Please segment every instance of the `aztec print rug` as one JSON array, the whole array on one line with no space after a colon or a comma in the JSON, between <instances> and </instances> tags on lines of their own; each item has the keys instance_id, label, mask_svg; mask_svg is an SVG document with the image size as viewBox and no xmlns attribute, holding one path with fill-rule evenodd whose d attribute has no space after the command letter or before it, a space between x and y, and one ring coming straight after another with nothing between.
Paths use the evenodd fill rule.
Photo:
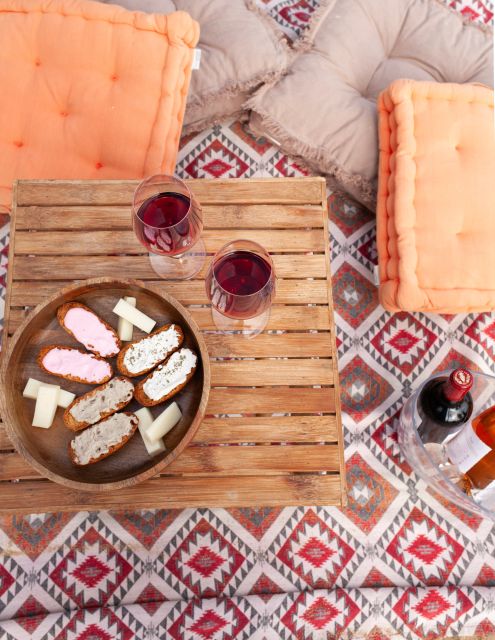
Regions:
<instances>
[{"instance_id":1,"label":"aztec print rug","mask_svg":"<svg viewBox=\"0 0 495 640\"><path fill-rule=\"evenodd\" d=\"M349 501L347 509L304 506L294 508L165 510L36 515L0 518L0 640L163 640L320 640L337 636L375 640L428 640L446 635L495 634L495 528L492 523L470 515L430 494L400 457L396 437L396 424L404 396L434 371L457 363L494 373L495 315L446 316L401 314L389 315L378 304L372 273L376 260L374 215L342 195L329 196L333 283L338 335ZM182 178L201 178L305 175L306 171L264 140L254 140L241 123L232 121L183 140L177 172ZM259 0L292 39L304 30L317 0ZM447 0L449 4L469 18L486 23L494 21L492 0ZM7 267L8 225L0 229L2 295Z\"/></svg>"}]
</instances>

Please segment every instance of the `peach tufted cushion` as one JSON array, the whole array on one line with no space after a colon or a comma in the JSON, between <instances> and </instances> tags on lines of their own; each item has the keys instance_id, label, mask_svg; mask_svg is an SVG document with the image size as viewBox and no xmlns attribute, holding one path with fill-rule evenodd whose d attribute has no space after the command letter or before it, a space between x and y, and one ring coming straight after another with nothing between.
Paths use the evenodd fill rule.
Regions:
<instances>
[{"instance_id":1,"label":"peach tufted cushion","mask_svg":"<svg viewBox=\"0 0 495 640\"><path fill-rule=\"evenodd\" d=\"M376 98L392 81L401 78L429 81L465 83L478 81L493 86L492 33L467 22L438 0L326 0L315 16L298 55L287 74L274 85L265 87L248 103L254 111L249 124L254 132L275 139L287 153L301 157L313 170L328 175L331 186L342 188L374 210L375 206L378 153Z\"/></svg>"},{"instance_id":2,"label":"peach tufted cushion","mask_svg":"<svg viewBox=\"0 0 495 640\"><path fill-rule=\"evenodd\" d=\"M178 12L165 16L130 12L120 7L84 0L0 0L0 85L2 89L0 116L0 206L10 206L11 185L14 178L137 178L160 171L173 173L190 78L193 50L199 38L199 26L185 12Z\"/></svg>"},{"instance_id":3,"label":"peach tufted cushion","mask_svg":"<svg viewBox=\"0 0 495 640\"><path fill-rule=\"evenodd\" d=\"M493 91L480 85L441 84L398 80L381 94L378 101L380 149L380 164L377 218L377 236L380 282L379 296L382 304L387 310L428 311L451 313L495 310L495 140Z\"/></svg>"}]
</instances>

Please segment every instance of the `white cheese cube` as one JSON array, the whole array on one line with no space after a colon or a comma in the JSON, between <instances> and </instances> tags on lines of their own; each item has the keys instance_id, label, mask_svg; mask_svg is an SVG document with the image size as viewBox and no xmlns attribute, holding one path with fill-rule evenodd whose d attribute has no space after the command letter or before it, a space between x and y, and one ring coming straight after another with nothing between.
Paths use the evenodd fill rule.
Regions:
<instances>
[{"instance_id":1,"label":"white cheese cube","mask_svg":"<svg viewBox=\"0 0 495 640\"><path fill-rule=\"evenodd\" d=\"M58 399L58 406L63 408L67 408L74 400L76 396L75 395L75 394L70 392L63 389L60 389Z\"/></svg>"},{"instance_id":2,"label":"white cheese cube","mask_svg":"<svg viewBox=\"0 0 495 640\"><path fill-rule=\"evenodd\" d=\"M134 413L139 419L138 428L147 451L149 455L153 456L166 450L165 446L162 440L160 439L155 442L151 442L146 434L146 430L153 422L153 417L148 408L144 407Z\"/></svg>"},{"instance_id":3,"label":"white cheese cube","mask_svg":"<svg viewBox=\"0 0 495 640\"><path fill-rule=\"evenodd\" d=\"M154 442L162 438L179 422L182 417L182 414L179 407L176 402L172 402L153 422L146 430L146 434L150 441Z\"/></svg>"},{"instance_id":4,"label":"white cheese cube","mask_svg":"<svg viewBox=\"0 0 495 640\"><path fill-rule=\"evenodd\" d=\"M113 310L114 313L123 318L146 333L150 333L156 324L156 321L153 320L127 302L122 298L117 303Z\"/></svg>"},{"instance_id":5,"label":"white cheese cube","mask_svg":"<svg viewBox=\"0 0 495 640\"><path fill-rule=\"evenodd\" d=\"M23 391L23 397L36 400L38 395L39 389L42 387L55 387L59 389L58 402L58 407L67 408L72 403L76 396L72 393L62 389L59 386L45 383L33 378L29 378Z\"/></svg>"},{"instance_id":6,"label":"white cheese cube","mask_svg":"<svg viewBox=\"0 0 495 640\"><path fill-rule=\"evenodd\" d=\"M133 335L133 327L132 323L122 317L119 317L118 324L118 335L121 341L132 341ZM130 305L136 308L136 298L132 297L123 297L124 301Z\"/></svg>"},{"instance_id":7,"label":"white cheese cube","mask_svg":"<svg viewBox=\"0 0 495 640\"><path fill-rule=\"evenodd\" d=\"M58 404L58 398L60 387L52 385L53 386L45 386L41 385L39 389L37 397L32 425L33 426L48 429L52 424Z\"/></svg>"},{"instance_id":8,"label":"white cheese cube","mask_svg":"<svg viewBox=\"0 0 495 640\"><path fill-rule=\"evenodd\" d=\"M39 389L43 383L38 380L33 378L29 378L22 393L23 397L35 400L37 399Z\"/></svg>"}]
</instances>

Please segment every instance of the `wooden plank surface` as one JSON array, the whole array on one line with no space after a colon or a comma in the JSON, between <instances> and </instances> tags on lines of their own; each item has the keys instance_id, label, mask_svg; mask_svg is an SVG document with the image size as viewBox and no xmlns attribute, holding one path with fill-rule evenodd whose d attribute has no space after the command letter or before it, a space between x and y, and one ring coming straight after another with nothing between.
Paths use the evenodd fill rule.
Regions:
<instances>
[{"instance_id":1,"label":"wooden plank surface","mask_svg":"<svg viewBox=\"0 0 495 640\"><path fill-rule=\"evenodd\" d=\"M17 185L12 227L13 237L8 292L8 335L12 334L32 309L68 282L93 277L134 277L170 294L187 306L205 335L211 361L212 386L206 416L190 446L157 479L119 492L91 494L71 490L44 480L15 452L0 422L0 488L3 511L20 511L19 496L27 510L75 510L83 508L113 508L131 503L136 507L230 506L308 504L341 504L343 481L342 438L332 314L329 305L329 285L325 182L321 179L190 181L190 186L203 207L205 244L210 255L231 239L250 237L272 252L277 275L277 296L266 331L253 341L211 332L214 328L203 281L207 266L190 282L157 280L145 253L130 228L130 204L137 181L20 181Z\"/></svg>"},{"instance_id":2,"label":"wooden plank surface","mask_svg":"<svg viewBox=\"0 0 495 640\"><path fill-rule=\"evenodd\" d=\"M116 272L132 274L134 278L144 280L156 280L156 273L152 270L147 253L140 255L80 256L53 255L49 256L31 255L16 255L15 280L59 280L62 273L68 281L97 277L114 277ZM312 255L277 254L272 256L278 278L296 279L300 277L326 279L325 255L321 253ZM204 279L209 264L208 260L194 279Z\"/></svg>"},{"instance_id":3,"label":"wooden plank surface","mask_svg":"<svg viewBox=\"0 0 495 640\"><path fill-rule=\"evenodd\" d=\"M321 207L316 205L299 206L295 205L238 204L238 205L202 205L205 228L212 229L281 229L322 228ZM97 229L128 229L131 217L129 203L124 206L72 206L34 206L18 207L16 214L16 229L21 230L63 230L67 228L67 218L70 217L72 230Z\"/></svg>"},{"instance_id":4,"label":"wooden plank surface","mask_svg":"<svg viewBox=\"0 0 495 640\"><path fill-rule=\"evenodd\" d=\"M268 475L278 475L282 473L302 473L328 471L337 473L339 469L339 451L337 445L314 445L299 444L278 446L274 445L236 446L188 446L166 469L166 475L253 475L257 474ZM13 479L30 479L39 477L38 472L17 452L1 454L0 481Z\"/></svg>"},{"instance_id":5,"label":"wooden plank surface","mask_svg":"<svg viewBox=\"0 0 495 640\"><path fill-rule=\"evenodd\" d=\"M277 304L303 304L309 297L314 304L325 304L327 297L327 288L325 280L295 280L279 280L276 285L276 296ZM48 282L44 281L36 282L35 286L31 281L16 281L12 282L10 303L12 307L32 306L37 305L68 283L59 280ZM158 291L163 290L179 300L183 304L209 304L203 281L196 280L184 281L173 281L153 280L148 283Z\"/></svg>"},{"instance_id":6,"label":"wooden plank surface","mask_svg":"<svg viewBox=\"0 0 495 640\"><path fill-rule=\"evenodd\" d=\"M269 322L266 329L270 331L293 331L298 330L298 335L308 337L308 331L327 331L331 328L327 307L323 305L313 306L296 305L284 306L275 303L272 307ZM205 330L215 330L216 328L213 322L210 307L199 308L195 307L188 308L201 329ZM10 320L7 333L12 334L26 318L32 307L24 306L22 307L11 307L10 312ZM260 336L254 341L249 341L254 345L264 336Z\"/></svg>"},{"instance_id":7,"label":"wooden plank surface","mask_svg":"<svg viewBox=\"0 0 495 640\"><path fill-rule=\"evenodd\" d=\"M90 233L86 231L16 231L16 255L27 255L34 254L42 256L55 255L69 251L73 255L89 256L125 254L130 255L143 254L143 249L132 230L112 231L97 230ZM313 251L324 252L324 239L321 230L315 229L288 230L284 229L266 230L257 229L249 231L249 239L258 243L270 252L296 253ZM207 252L214 253L229 241L245 239L247 231L235 229L223 230L207 229L203 231L202 237Z\"/></svg>"},{"instance_id":8,"label":"wooden plank surface","mask_svg":"<svg viewBox=\"0 0 495 640\"><path fill-rule=\"evenodd\" d=\"M268 204L305 205L309 204L322 205L321 194L321 185L325 182L323 178L249 179L231 179L225 180L193 180L188 182L192 191L202 205L211 204ZM134 190L140 181L134 180L117 181L113 180L94 181L22 180L18 182L16 201L19 206L40 205L62 205L66 206L79 205L127 205L131 203Z\"/></svg>"},{"instance_id":9,"label":"wooden plank surface","mask_svg":"<svg viewBox=\"0 0 495 640\"><path fill-rule=\"evenodd\" d=\"M340 480L338 475L295 474L280 476L209 476L207 481L202 477L159 477L132 488L98 494L76 491L57 485L46 480L24 481L17 483L5 483L1 484L2 496L1 511L5 513L31 513L35 504L37 512L52 511L73 511L103 509L128 509L130 504L135 509L156 508L157 504L164 508L182 508L186 505L207 505L211 507L224 507L230 505L245 507L270 505L275 506L307 505L320 504L323 497L327 504L339 504L341 499L340 492Z\"/></svg>"},{"instance_id":10,"label":"wooden plank surface","mask_svg":"<svg viewBox=\"0 0 495 640\"><path fill-rule=\"evenodd\" d=\"M208 417L204 419L194 439L194 444L204 444L275 443L279 442L302 443L318 442L337 443L337 420L335 415L328 414L326 415L308 415L273 416L263 417L256 416L248 417L232 417L220 418ZM0 451L10 451L14 448L6 433L4 425L0 422Z\"/></svg>"}]
</instances>

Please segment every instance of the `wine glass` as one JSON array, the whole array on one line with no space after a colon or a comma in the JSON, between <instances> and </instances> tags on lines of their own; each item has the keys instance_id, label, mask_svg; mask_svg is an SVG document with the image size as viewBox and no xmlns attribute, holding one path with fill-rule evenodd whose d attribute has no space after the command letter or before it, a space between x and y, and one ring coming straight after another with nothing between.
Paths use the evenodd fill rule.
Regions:
<instances>
[{"instance_id":1,"label":"wine glass","mask_svg":"<svg viewBox=\"0 0 495 640\"><path fill-rule=\"evenodd\" d=\"M224 331L241 331L246 338L253 338L265 329L269 319L270 310L275 294L275 272L272 260L267 251L257 243L246 240L238 240L225 244L213 258L205 279L206 292L212 306L212 315L216 327Z\"/></svg>"},{"instance_id":2,"label":"wine glass","mask_svg":"<svg viewBox=\"0 0 495 640\"><path fill-rule=\"evenodd\" d=\"M167 175L154 175L142 181L135 190L132 207L133 227L138 240L148 249L152 268L161 278L176 279L190 279L203 267L206 255L204 244L200 237L203 227L201 206L183 181L175 177Z\"/></svg>"}]
</instances>

